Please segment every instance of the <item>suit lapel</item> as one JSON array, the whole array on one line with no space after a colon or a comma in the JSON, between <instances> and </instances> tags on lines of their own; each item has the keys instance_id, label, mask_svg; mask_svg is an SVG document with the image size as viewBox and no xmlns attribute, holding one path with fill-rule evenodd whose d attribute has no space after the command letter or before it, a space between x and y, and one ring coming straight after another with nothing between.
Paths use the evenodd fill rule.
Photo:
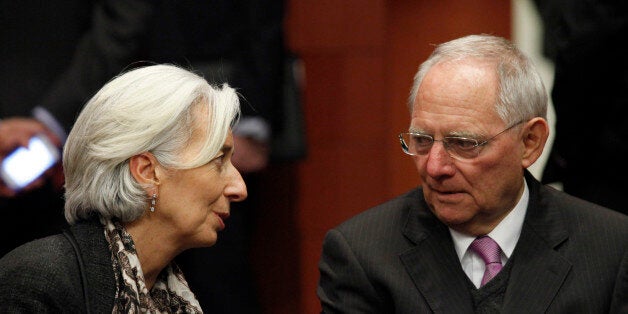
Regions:
<instances>
[{"instance_id":1,"label":"suit lapel","mask_svg":"<svg viewBox=\"0 0 628 314\"><path fill-rule=\"evenodd\" d=\"M526 172L526 179L530 188L530 199L521 235L512 257L513 265L503 305L504 312L509 313L524 311L528 313L545 312L558 292L571 268L571 264L554 249L568 239L568 233L560 213L544 203L540 184Z\"/></svg>"},{"instance_id":2,"label":"suit lapel","mask_svg":"<svg viewBox=\"0 0 628 314\"><path fill-rule=\"evenodd\" d=\"M571 264L554 250L568 239L568 232L559 211L545 203L543 196L548 191L526 170L526 177L530 190L530 199L521 235L511 259L513 265L503 303L503 313L520 313L545 312L558 292L571 268ZM420 192L419 206L409 211L409 215L403 232L406 237L415 244L413 248L401 254L400 258L416 287L434 312L461 313L473 313L473 304L464 273L457 256L448 229L427 208Z\"/></svg>"},{"instance_id":3,"label":"suit lapel","mask_svg":"<svg viewBox=\"0 0 628 314\"><path fill-rule=\"evenodd\" d=\"M513 268L511 272L503 306L505 313L513 313L523 311L527 313L540 313L545 312L561 286L571 268L571 264L549 247L540 237L528 230L523 232L513 256ZM524 232L529 234L524 237Z\"/></svg>"},{"instance_id":4,"label":"suit lapel","mask_svg":"<svg viewBox=\"0 0 628 314\"><path fill-rule=\"evenodd\" d=\"M100 223L97 219L92 219L91 221L76 225L72 228L83 257L85 269L85 278L88 283L88 291L90 306L93 312L99 313L104 312L110 312L113 307L113 303L116 290L116 285L112 267L111 254L108 248L108 243L104 235L103 229Z\"/></svg>"},{"instance_id":5,"label":"suit lapel","mask_svg":"<svg viewBox=\"0 0 628 314\"><path fill-rule=\"evenodd\" d=\"M418 209L409 211L409 216L403 234L417 245L413 248L401 254L400 258L415 285L430 307L436 313L468 313L473 312L473 307L471 297L467 287L466 278L454 249L453 243L448 230L443 224L439 222L433 214L424 206Z\"/></svg>"}]
</instances>

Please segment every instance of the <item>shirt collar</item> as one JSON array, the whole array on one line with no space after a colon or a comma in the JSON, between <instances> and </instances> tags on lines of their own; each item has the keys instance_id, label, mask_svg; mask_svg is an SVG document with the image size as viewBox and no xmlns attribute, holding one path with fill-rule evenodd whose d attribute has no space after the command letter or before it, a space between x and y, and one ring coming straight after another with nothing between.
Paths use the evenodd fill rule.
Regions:
<instances>
[{"instance_id":1,"label":"shirt collar","mask_svg":"<svg viewBox=\"0 0 628 314\"><path fill-rule=\"evenodd\" d=\"M529 202L529 190L524 178L524 190L520 199L513 209L488 235L497 242L505 256L509 259L514 249L519 238L527 209L527 206ZM475 237L467 235L449 228L449 230L453 240L456 253L461 261L468 248Z\"/></svg>"}]
</instances>

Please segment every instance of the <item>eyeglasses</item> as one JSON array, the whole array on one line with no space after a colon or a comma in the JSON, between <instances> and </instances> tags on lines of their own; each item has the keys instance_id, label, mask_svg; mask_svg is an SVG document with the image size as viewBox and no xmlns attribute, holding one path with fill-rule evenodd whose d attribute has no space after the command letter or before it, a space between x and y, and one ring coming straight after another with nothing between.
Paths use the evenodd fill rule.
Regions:
<instances>
[{"instance_id":1,"label":"eyeglasses","mask_svg":"<svg viewBox=\"0 0 628 314\"><path fill-rule=\"evenodd\" d=\"M402 149L406 154L414 156L420 156L428 154L435 141L441 141L445 149L452 158L459 160L466 160L478 157L482 149L482 147L500 135L508 131L518 125L525 121L520 121L510 126L487 140L481 141L477 139L454 136L447 136L440 140L436 140L433 136L425 134L411 132L398 134Z\"/></svg>"}]
</instances>

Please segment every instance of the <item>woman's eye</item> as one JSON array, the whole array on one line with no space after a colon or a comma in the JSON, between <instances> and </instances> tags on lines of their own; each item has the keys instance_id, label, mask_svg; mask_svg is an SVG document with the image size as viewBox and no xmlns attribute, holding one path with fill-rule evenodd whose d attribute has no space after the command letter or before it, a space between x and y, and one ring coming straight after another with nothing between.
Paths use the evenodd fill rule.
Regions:
<instances>
[{"instance_id":1,"label":"woman's eye","mask_svg":"<svg viewBox=\"0 0 628 314\"><path fill-rule=\"evenodd\" d=\"M224 155L223 153L222 155L220 155L214 158L214 162L215 162L221 165L223 164L226 157L225 153Z\"/></svg>"}]
</instances>

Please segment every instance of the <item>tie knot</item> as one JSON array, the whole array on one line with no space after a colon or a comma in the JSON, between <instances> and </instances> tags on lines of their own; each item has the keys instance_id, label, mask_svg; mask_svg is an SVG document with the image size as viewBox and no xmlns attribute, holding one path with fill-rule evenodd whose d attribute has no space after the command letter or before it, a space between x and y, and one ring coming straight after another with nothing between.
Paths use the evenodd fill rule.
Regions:
<instances>
[{"instance_id":1,"label":"tie knot","mask_svg":"<svg viewBox=\"0 0 628 314\"><path fill-rule=\"evenodd\" d=\"M470 248L481 257L484 261L486 265L493 263L499 263L501 266L500 248L498 244L491 238L487 236L482 236L477 238L471 243Z\"/></svg>"}]
</instances>

